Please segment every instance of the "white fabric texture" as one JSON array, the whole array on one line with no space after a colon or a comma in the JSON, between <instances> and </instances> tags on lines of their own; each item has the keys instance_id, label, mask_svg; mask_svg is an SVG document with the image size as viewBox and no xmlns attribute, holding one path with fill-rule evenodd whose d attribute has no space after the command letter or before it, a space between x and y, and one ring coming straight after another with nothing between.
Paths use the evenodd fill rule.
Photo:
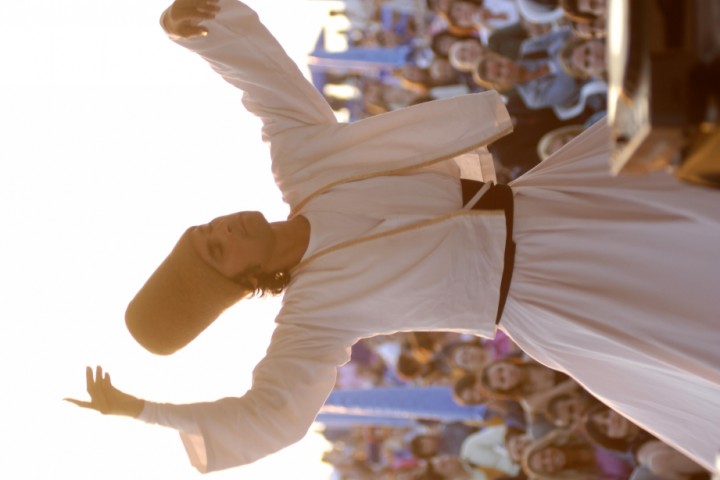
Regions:
<instances>
[{"instance_id":1,"label":"white fabric texture","mask_svg":"<svg viewBox=\"0 0 720 480\"><path fill-rule=\"evenodd\" d=\"M567 373L605 403L711 470L720 445L720 192L683 183L663 171L645 175L612 177L609 173L609 128L600 122L512 184L515 195L514 239L517 245L515 271L500 327L528 354L545 365Z\"/></svg>"},{"instance_id":2,"label":"white fabric texture","mask_svg":"<svg viewBox=\"0 0 720 480\"><path fill-rule=\"evenodd\" d=\"M511 459L505 447L504 440L507 428L503 425L485 427L480 431L470 435L463 441L459 456L473 464L491 468L502 471L509 476L517 476L520 472L520 466Z\"/></svg>"}]
</instances>

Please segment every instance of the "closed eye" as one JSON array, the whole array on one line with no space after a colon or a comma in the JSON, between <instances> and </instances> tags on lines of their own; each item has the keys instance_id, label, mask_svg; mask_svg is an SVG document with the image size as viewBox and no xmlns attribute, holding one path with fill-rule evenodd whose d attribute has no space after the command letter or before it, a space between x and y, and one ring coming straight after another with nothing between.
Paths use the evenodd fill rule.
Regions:
<instances>
[{"instance_id":1,"label":"closed eye","mask_svg":"<svg viewBox=\"0 0 720 480\"><path fill-rule=\"evenodd\" d=\"M214 241L210 241L207 243L208 251L209 255L213 260L218 261L222 258L223 250L222 245L218 242Z\"/></svg>"}]
</instances>

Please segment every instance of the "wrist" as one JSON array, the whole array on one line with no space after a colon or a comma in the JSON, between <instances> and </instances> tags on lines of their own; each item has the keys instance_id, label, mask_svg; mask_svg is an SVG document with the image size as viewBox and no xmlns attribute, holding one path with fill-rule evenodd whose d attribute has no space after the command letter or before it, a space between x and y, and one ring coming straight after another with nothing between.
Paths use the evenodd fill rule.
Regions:
<instances>
[{"instance_id":1,"label":"wrist","mask_svg":"<svg viewBox=\"0 0 720 480\"><path fill-rule=\"evenodd\" d=\"M119 414L135 418L138 418L141 414L143 410L145 405L145 401L141 399L134 397L130 396L126 401L122 409Z\"/></svg>"}]
</instances>

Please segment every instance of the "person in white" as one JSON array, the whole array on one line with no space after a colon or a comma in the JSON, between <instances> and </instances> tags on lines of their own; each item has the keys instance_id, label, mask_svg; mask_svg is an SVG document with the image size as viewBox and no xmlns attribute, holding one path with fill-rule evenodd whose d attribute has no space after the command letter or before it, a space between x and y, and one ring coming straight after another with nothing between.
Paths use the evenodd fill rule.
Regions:
<instances>
[{"instance_id":1,"label":"person in white","mask_svg":"<svg viewBox=\"0 0 720 480\"><path fill-rule=\"evenodd\" d=\"M133 336L152 353L171 354L192 340L227 307L259 290L285 291L268 355L254 369L252 388L243 395L210 402L180 405L152 403L117 390L100 367L86 371L90 400L67 399L77 405L109 414L126 415L177 429L193 465L203 473L252 462L302 438L334 385L336 368L349 360L349 347L361 337L409 330L447 330L493 337L505 262L506 227L504 211L463 209L458 166L450 159L510 132L511 122L495 91L435 101L350 124L337 123L329 106L289 59L252 10L236 0L177 0L161 17L165 29L176 42L204 57L223 78L243 91L244 106L261 118L264 138L270 143L273 173L291 211L288 221L269 224L259 212L240 212L188 230L129 305L125 320ZM533 358L574 378L602 401L709 469L720 444L720 335L718 312L720 308L720 192L684 184L665 172L635 177L613 177L608 173L609 131L601 121L511 185L514 202L515 267L499 327Z\"/></svg>"}]
</instances>

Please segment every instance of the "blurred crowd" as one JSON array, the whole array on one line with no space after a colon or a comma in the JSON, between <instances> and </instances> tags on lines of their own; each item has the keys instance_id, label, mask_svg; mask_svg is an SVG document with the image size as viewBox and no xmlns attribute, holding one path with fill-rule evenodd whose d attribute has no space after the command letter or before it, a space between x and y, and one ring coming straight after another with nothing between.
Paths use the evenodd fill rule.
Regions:
<instances>
[{"instance_id":1,"label":"blurred crowd","mask_svg":"<svg viewBox=\"0 0 720 480\"><path fill-rule=\"evenodd\" d=\"M431 100L492 89L500 92L514 123L515 132L488 146L495 160L499 183L505 183L517 177L547 157L606 113L607 74L606 55L606 0L345 0L345 9L330 12L332 16L345 18L347 27L344 31L348 51L362 52L366 67L323 64L321 90L336 111L345 113L351 121ZM366 68L374 59L379 63L373 68ZM319 67L311 65L316 73Z\"/></svg>"},{"instance_id":2,"label":"blurred crowd","mask_svg":"<svg viewBox=\"0 0 720 480\"><path fill-rule=\"evenodd\" d=\"M419 416L395 426L378 424L368 419L365 424L328 425L323 432L333 447L325 454L324 461L333 464L337 480L381 479L386 480L417 480L440 479L465 480L549 479L610 480L710 480L709 472L591 396L574 380L529 359L506 335L499 331L495 339L490 340L462 334L435 332L409 332L363 340L354 347L351 361L339 369L336 390L370 389L382 387L413 388L412 395L423 396L423 387L445 386L456 405L484 405L481 416L470 415L464 420L445 421Z\"/></svg>"},{"instance_id":3,"label":"blurred crowd","mask_svg":"<svg viewBox=\"0 0 720 480\"><path fill-rule=\"evenodd\" d=\"M332 446L323 459L334 466L336 480L507 479L698 480L711 478L707 471L592 397L571 378L532 361L501 331L493 341L455 333L410 332L363 340L353 347L351 362L339 369L336 391L390 387L446 387L455 405L483 405L482 416L447 422L418 416L393 426L372 422L328 425L323 432ZM514 133L489 145L501 183L510 181L542 161L605 114L607 85L605 45L607 12L606 0L345 0L344 7L329 14L347 19L346 39L348 48L367 53L366 58L384 59L374 68L357 68L339 63L322 66L323 83L318 86L336 111L345 113L351 121L434 99L493 89L501 93L515 125ZM337 95L339 85L352 94Z\"/></svg>"}]
</instances>

